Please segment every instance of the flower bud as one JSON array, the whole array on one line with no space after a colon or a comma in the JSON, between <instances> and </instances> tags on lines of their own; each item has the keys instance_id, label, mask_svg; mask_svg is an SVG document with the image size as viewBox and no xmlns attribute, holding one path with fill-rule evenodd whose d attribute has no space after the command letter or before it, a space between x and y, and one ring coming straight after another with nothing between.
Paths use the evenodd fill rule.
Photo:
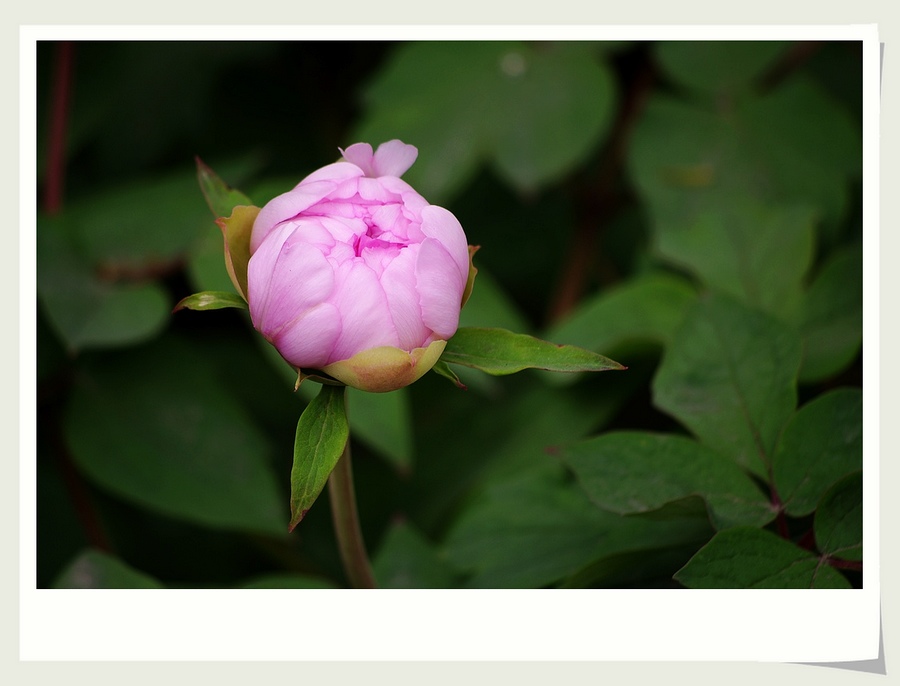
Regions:
<instances>
[{"instance_id":1,"label":"flower bud","mask_svg":"<svg viewBox=\"0 0 900 686\"><path fill-rule=\"evenodd\" d=\"M297 369L317 369L351 386L374 392L391 391L413 382L434 365L448 340L457 330L461 305L471 288L470 270L474 274L466 236L458 220L448 210L430 204L400 177L417 158L417 148L395 140L382 144L374 153L369 143L358 143L345 149L342 160L322 168L303 179L294 189L273 199L259 211L250 233L247 296L253 326Z\"/></svg>"}]
</instances>

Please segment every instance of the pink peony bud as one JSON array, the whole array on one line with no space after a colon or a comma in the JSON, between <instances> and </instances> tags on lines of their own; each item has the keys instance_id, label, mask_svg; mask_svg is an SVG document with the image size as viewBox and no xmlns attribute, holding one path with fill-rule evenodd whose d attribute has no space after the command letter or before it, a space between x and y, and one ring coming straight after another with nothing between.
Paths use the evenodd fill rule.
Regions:
<instances>
[{"instance_id":1,"label":"pink peony bud","mask_svg":"<svg viewBox=\"0 0 900 686\"><path fill-rule=\"evenodd\" d=\"M292 190L273 199L260 210L250 235L247 297L253 326L296 368L317 369L349 385L375 392L392 391L415 381L435 364L447 340L456 332L472 263L467 240L459 221L447 210L430 204L399 177L416 161L417 149L396 139L380 145L374 155L370 144L358 143L342 151L344 158L307 176Z\"/></svg>"}]
</instances>

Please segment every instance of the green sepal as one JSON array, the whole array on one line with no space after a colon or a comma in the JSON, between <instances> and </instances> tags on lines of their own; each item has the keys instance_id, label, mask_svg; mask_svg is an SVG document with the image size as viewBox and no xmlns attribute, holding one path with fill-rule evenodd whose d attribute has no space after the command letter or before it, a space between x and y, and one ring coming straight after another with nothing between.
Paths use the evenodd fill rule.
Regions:
<instances>
[{"instance_id":1,"label":"green sepal","mask_svg":"<svg viewBox=\"0 0 900 686\"><path fill-rule=\"evenodd\" d=\"M323 489L332 471L342 455L349 437L349 426L346 414L344 395L344 386L323 385L317 396L307 406L299 419L295 436L293 464L290 477L291 487L290 505L291 513L289 531L293 530L304 517Z\"/></svg>"},{"instance_id":2,"label":"green sepal","mask_svg":"<svg viewBox=\"0 0 900 686\"><path fill-rule=\"evenodd\" d=\"M208 206L216 219L230 216L235 207L244 205L248 206L253 204L246 195L230 187L210 168L196 156L197 174L200 187Z\"/></svg>"},{"instance_id":3,"label":"green sepal","mask_svg":"<svg viewBox=\"0 0 900 686\"><path fill-rule=\"evenodd\" d=\"M240 295L232 293L216 291L203 291L183 298L173 309L173 313L183 309L197 310L199 311L231 308L248 309L248 304Z\"/></svg>"},{"instance_id":4,"label":"green sepal","mask_svg":"<svg viewBox=\"0 0 900 686\"><path fill-rule=\"evenodd\" d=\"M443 377L448 379L458 387L463 390L467 390L467 386L461 382L456 373L451 369L447 363L439 359L432 368L432 371Z\"/></svg>"},{"instance_id":5,"label":"green sepal","mask_svg":"<svg viewBox=\"0 0 900 686\"><path fill-rule=\"evenodd\" d=\"M526 335L495 328L461 327L449 341L441 358L443 362L471 367L496 376L511 374L530 368L559 372L585 372L626 369L623 365L597 353L573 346L555 344Z\"/></svg>"},{"instance_id":6,"label":"green sepal","mask_svg":"<svg viewBox=\"0 0 900 686\"><path fill-rule=\"evenodd\" d=\"M469 261L469 268L466 285L465 286L461 301L461 308L465 306L473 290L475 278L479 270L474 265L473 259L475 254L481 247L468 245Z\"/></svg>"}]
</instances>

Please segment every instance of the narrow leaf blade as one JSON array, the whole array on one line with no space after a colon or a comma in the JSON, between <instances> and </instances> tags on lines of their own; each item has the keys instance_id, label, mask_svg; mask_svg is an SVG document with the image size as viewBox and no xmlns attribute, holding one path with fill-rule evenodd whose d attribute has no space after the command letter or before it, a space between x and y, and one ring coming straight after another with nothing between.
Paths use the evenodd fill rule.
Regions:
<instances>
[{"instance_id":1,"label":"narrow leaf blade","mask_svg":"<svg viewBox=\"0 0 900 686\"><path fill-rule=\"evenodd\" d=\"M240 296L234 293L211 291L203 291L186 297L179 302L172 311L176 312L183 309L187 309L200 311L230 308L248 309L248 303Z\"/></svg>"},{"instance_id":2,"label":"narrow leaf blade","mask_svg":"<svg viewBox=\"0 0 900 686\"><path fill-rule=\"evenodd\" d=\"M585 372L625 369L622 365L602 355L573 346L558 345L523 334L514 333L503 329L471 327L462 327L450 340L441 358L443 362L472 367L496 376L512 374L529 368L560 372Z\"/></svg>"},{"instance_id":3,"label":"narrow leaf blade","mask_svg":"<svg viewBox=\"0 0 900 686\"><path fill-rule=\"evenodd\" d=\"M295 437L293 466L291 473L291 516L289 530L293 530L305 515L323 489L328 478L342 454L349 437L349 427L345 410L343 386L322 385L320 392L305 409L299 420Z\"/></svg>"}]
</instances>

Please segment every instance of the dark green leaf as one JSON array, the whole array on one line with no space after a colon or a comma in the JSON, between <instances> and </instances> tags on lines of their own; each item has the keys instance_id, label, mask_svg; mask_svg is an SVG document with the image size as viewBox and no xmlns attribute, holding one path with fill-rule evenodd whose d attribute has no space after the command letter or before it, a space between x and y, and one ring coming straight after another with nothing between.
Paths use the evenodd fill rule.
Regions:
<instances>
[{"instance_id":1,"label":"dark green leaf","mask_svg":"<svg viewBox=\"0 0 900 686\"><path fill-rule=\"evenodd\" d=\"M780 322L724 296L713 295L703 298L692 308L664 356L653 383L654 403L682 422L705 444L745 468L765 477L768 472L777 438L796 406L796 378L800 362L800 345L796 335Z\"/></svg>"},{"instance_id":2,"label":"dark green leaf","mask_svg":"<svg viewBox=\"0 0 900 686\"><path fill-rule=\"evenodd\" d=\"M86 550L70 563L54 582L53 587L59 589L159 589L165 587L159 581L133 568L116 557L97 550Z\"/></svg>"},{"instance_id":3,"label":"dark green leaf","mask_svg":"<svg viewBox=\"0 0 900 686\"><path fill-rule=\"evenodd\" d=\"M773 461L773 479L786 512L793 516L802 516L812 512L825 492L839 479L862 468L862 393L860 389L846 388L829 391L817 397L800 408L785 427L776 449Z\"/></svg>"},{"instance_id":4,"label":"dark green leaf","mask_svg":"<svg viewBox=\"0 0 900 686\"><path fill-rule=\"evenodd\" d=\"M622 517L596 508L579 489L566 482L561 470L547 468L518 474L494 484L479 495L462 514L451 530L447 540L447 552L452 563L459 568L473 573L466 586L478 588L539 587L555 583L599 559L632 551L659 549L682 545L689 541L698 544L707 539L711 529L705 519L694 518L664 522L656 522L633 517Z\"/></svg>"},{"instance_id":5,"label":"dark green leaf","mask_svg":"<svg viewBox=\"0 0 900 686\"><path fill-rule=\"evenodd\" d=\"M655 53L665 72L678 82L696 90L709 91L716 95L734 94L747 89L785 52L789 44L782 42L760 41L663 41L655 45Z\"/></svg>"},{"instance_id":6,"label":"dark green leaf","mask_svg":"<svg viewBox=\"0 0 900 686\"><path fill-rule=\"evenodd\" d=\"M689 281L681 277L659 273L633 278L614 288L603 291L581 303L578 308L563 321L547 331L543 338L592 350L611 350L629 341L648 340L663 344L668 342L681 322L688 307L696 299L696 291Z\"/></svg>"},{"instance_id":7,"label":"dark green leaf","mask_svg":"<svg viewBox=\"0 0 900 686\"><path fill-rule=\"evenodd\" d=\"M76 377L64 418L65 433L74 459L79 468L97 484L123 498L156 511L207 526L277 535L284 534L281 520L284 504L269 462L272 447L233 395L241 390L227 386L203 355L176 339L164 338L150 347L88 360Z\"/></svg>"},{"instance_id":8,"label":"dark green leaf","mask_svg":"<svg viewBox=\"0 0 900 686\"><path fill-rule=\"evenodd\" d=\"M379 550L373 561L373 569L380 588L454 588L457 584L456 573L431 542L409 524L399 522L389 529Z\"/></svg>"},{"instance_id":9,"label":"dark green leaf","mask_svg":"<svg viewBox=\"0 0 900 686\"><path fill-rule=\"evenodd\" d=\"M181 300L176 306L173 311L177 311L185 308L193 310L213 310L227 308L232 308L247 309L249 304L240 296L232 292L223 292L203 291L205 292L196 293Z\"/></svg>"},{"instance_id":10,"label":"dark green leaf","mask_svg":"<svg viewBox=\"0 0 900 686\"><path fill-rule=\"evenodd\" d=\"M344 386L322 385L318 394L305 409L298 422L295 438L293 466L291 472L291 518L289 527L292 531L306 514L323 489L330 475L341 456L349 437L349 429L345 409Z\"/></svg>"},{"instance_id":11,"label":"dark green leaf","mask_svg":"<svg viewBox=\"0 0 900 686\"><path fill-rule=\"evenodd\" d=\"M564 346L537 339L525 334L518 334L502 329L461 327L449 341L440 359L447 363L472 367L493 375L507 375L531 368L560 372L572 372L618 370L625 369L622 365L599 354L572 346Z\"/></svg>"},{"instance_id":12,"label":"dark green leaf","mask_svg":"<svg viewBox=\"0 0 900 686\"><path fill-rule=\"evenodd\" d=\"M849 582L837 571L809 552L765 530L747 527L737 527L720 532L689 561L674 577L688 588L783 588L787 589L814 588L850 588Z\"/></svg>"},{"instance_id":13,"label":"dark green leaf","mask_svg":"<svg viewBox=\"0 0 900 686\"><path fill-rule=\"evenodd\" d=\"M242 193L229 187L217 174L197 157L196 162L198 179L202 193L212 213L214 218L227 217L231 215L233 209L239 205L252 205L253 203Z\"/></svg>"},{"instance_id":14,"label":"dark green leaf","mask_svg":"<svg viewBox=\"0 0 900 686\"><path fill-rule=\"evenodd\" d=\"M863 514L862 507L863 493L862 472L856 472L837 482L823 497L816 512L814 526L816 542L820 552L829 556L849 560L863 560Z\"/></svg>"},{"instance_id":15,"label":"dark green leaf","mask_svg":"<svg viewBox=\"0 0 900 686\"><path fill-rule=\"evenodd\" d=\"M152 338L160 333L168 320L170 305L164 290L155 283L139 282L119 282L109 279L101 279L73 245L69 223L59 219L41 218L37 235L37 258L39 266L37 277L38 294L47 318L70 352L87 348L134 344Z\"/></svg>"},{"instance_id":16,"label":"dark green leaf","mask_svg":"<svg viewBox=\"0 0 900 686\"><path fill-rule=\"evenodd\" d=\"M467 386L460 381L459 377L449 365L441 360L438 360L432 368L432 371L441 376L449 380L460 389L466 390Z\"/></svg>"},{"instance_id":17,"label":"dark green leaf","mask_svg":"<svg viewBox=\"0 0 900 686\"><path fill-rule=\"evenodd\" d=\"M347 387L347 400L349 425L354 437L360 439L386 459L397 469L402 472L407 472L413 468L412 415L408 393L401 389L388 393L370 393Z\"/></svg>"},{"instance_id":18,"label":"dark green leaf","mask_svg":"<svg viewBox=\"0 0 900 686\"><path fill-rule=\"evenodd\" d=\"M530 189L560 177L594 150L611 123L616 94L610 72L586 44L534 46L517 42L423 42L400 45L366 92L367 115L352 139L378 142L397 137L419 147L420 157L404 178L429 199L445 198L462 188L482 161L491 161L505 178L520 188Z\"/></svg>"},{"instance_id":19,"label":"dark green leaf","mask_svg":"<svg viewBox=\"0 0 900 686\"><path fill-rule=\"evenodd\" d=\"M643 432L612 432L566 447L562 453L564 460L573 470L592 501L602 508L620 514L632 514L656 510L666 504L694 495L702 496L708 504L710 518L717 530L743 524L761 526L772 520L776 514L763 494L746 474L731 461L690 439L678 436Z\"/></svg>"},{"instance_id":20,"label":"dark green leaf","mask_svg":"<svg viewBox=\"0 0 900 686\"><path fill-rule=\"evenodd\" d=\"M804 355L800 378L802 382L808 383L828 378L844 369L858 354L862 340L863 306L862 274L863 264L862 249L859 244L836 253L825 265L810 286L800 305L798 315L800 331L804 340Z\"/></svg>"}]
</instances>

